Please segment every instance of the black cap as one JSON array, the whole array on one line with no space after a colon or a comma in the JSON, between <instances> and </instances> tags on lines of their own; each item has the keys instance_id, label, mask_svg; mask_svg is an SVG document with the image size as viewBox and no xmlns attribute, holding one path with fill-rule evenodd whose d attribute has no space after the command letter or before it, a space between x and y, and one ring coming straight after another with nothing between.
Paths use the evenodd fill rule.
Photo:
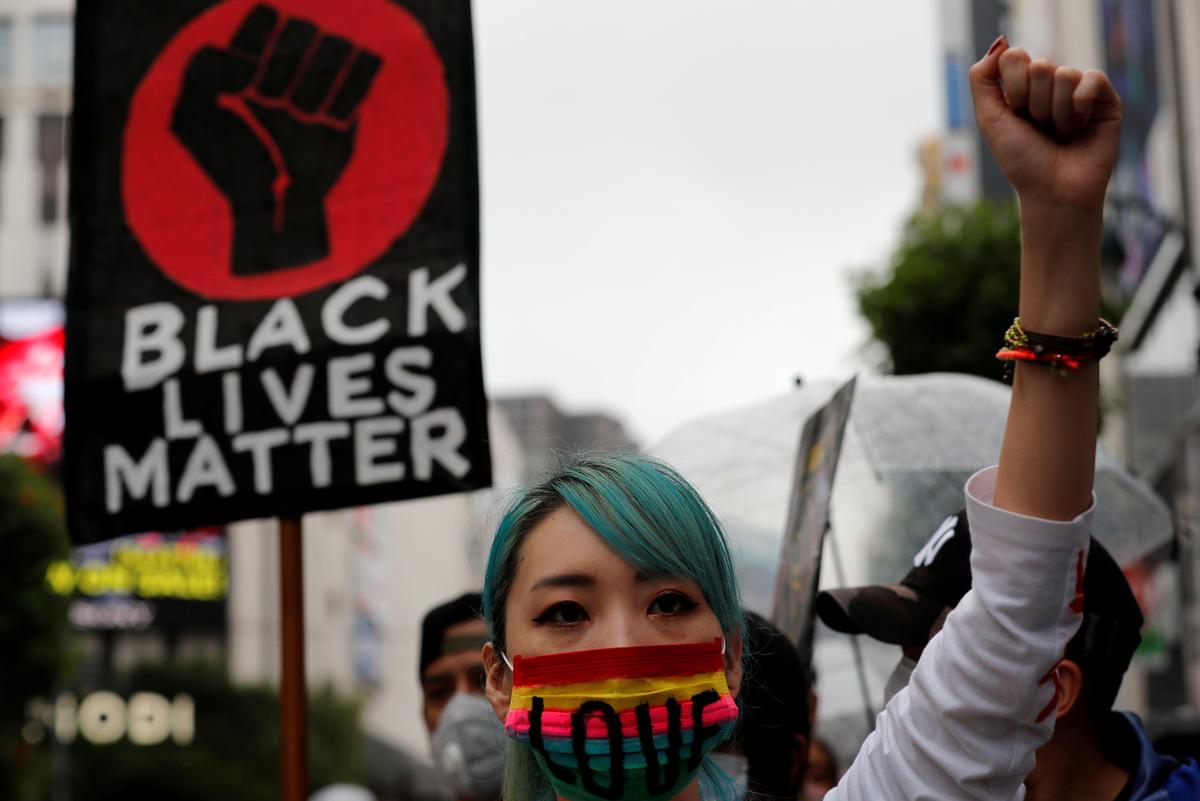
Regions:
<instances>
[{"instance_id":1,"label":"black cap","mask_svg":"<svg viewBox=\"0 0 1200 801\"><path fill-rule=\"evenodd\" d=\"M914 566L899 584L840 589L819 593L815 610L824 623L835 630L855 634L864 633L880 641L903 646L925 646L934 627L947 609L954 608L970 588L971 538L964 509L944 521L914 559ZM1075 661L1104 664L1123 673L1139 644L1143 617L1126 577L1106 549L1092 538L1083 572L1083 624L1067 648L1067 656Z\"/></svg>"},{"instance_id":2,"label":"black cap","mask_svg":"<svg viewBox=\"0 0 1200 801\"><path fill-rule=\"evenodd\" d=\"M954 608L971 587L970 558L971 546L966 511L961 510L944 520L914 558L914 566L898 584L836 589L819 593L816 604L816 614L825 624L834 630L851 634L865 634L880 641L901 646L926 644L935 624L948 608Z\"/></svg>"},{"instance_id":3,"label":"black cap","mask_svg":"<svg viewBox=\"0 0 1200 801\"><path fill-rule=\"evenodd\" d=\"M1115 678L1117 685L1111 688L1111 694L1115 696L1122 677L1141 641L1141 630L1144 620L1135 596L1121 568L1107 551L1093 538L1090 543L1083 579L1083 621L1078 631L1068 643L1065 656L1084 667L1085 672L1100 670Z\"/></svg>"},{"instance_id":4,"label":"black cap","mask_svg":"<svg viewBox=\"0 0 1200 801\"><path fill-rule=\"evenodd\" d=\"M468 592L433 609L427 613L422 623L421 645L418 678L423 677L425 669L445 653L445 633L450 627L469 620L481 619L482 597L479 592Z\"/></svg>"}]
</instances>

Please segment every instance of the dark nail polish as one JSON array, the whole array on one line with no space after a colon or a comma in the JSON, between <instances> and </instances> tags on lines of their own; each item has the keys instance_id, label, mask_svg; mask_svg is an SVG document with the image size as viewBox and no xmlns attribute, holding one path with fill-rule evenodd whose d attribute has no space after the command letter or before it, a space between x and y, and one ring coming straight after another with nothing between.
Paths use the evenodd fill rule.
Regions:
<instances>
[{"instance_id":1,"label":"dark nail polish","mask_svg":"<svg viewBox=\"0 0 1200 801\"><path fill-rule=\"evenodd\" d=\"M1002 34L996 38L996 39L989 48L985 55L990 55L993 53L1005 42L1006 38L1004 34Z\"/></svg>"}]
</instances>

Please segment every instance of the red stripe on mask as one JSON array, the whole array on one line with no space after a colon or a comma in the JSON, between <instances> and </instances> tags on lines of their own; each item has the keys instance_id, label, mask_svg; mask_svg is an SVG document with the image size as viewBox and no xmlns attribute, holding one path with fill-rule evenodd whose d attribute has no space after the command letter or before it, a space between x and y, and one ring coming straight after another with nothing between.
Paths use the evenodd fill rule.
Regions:
<instances>
[{"instance_id":1,"label":"red stripe on mask","mask_svg":"<svg viewBox=\"0 0 1200 801\"><path fill-rule=\"evenodd\" d=\"M723 670L722 639L717 638L710 642L597 649L528 657L517 655L514 661L514 685L524 687L583 683L613 679L631 679L685 676Z\"/></svg>"}]
</instances>

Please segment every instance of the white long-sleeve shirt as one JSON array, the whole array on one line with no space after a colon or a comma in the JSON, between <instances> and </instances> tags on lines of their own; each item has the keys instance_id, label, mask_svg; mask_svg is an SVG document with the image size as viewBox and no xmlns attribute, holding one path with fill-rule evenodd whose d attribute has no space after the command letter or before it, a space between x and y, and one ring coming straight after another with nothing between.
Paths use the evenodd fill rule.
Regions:
<instances>
[{"instance_id":1,"label":"white long-sleeve shirt","mask_svg":"<svg viewBox=\"0 0 1200 801\"><path fill-rule=\"evenodd\" d=\"M1091 527L1092 508L1069 522L1054 522L1025 516L994 508L995 467L978 472L966 484L967 511L972 541L972 587L924 651L908 685L885 708L841 783L825 796L826 801L1023 801L1023 781L1034 766L1034 753L1053 733L1056 691L1050 674L1082 620L1082 578Z\"/></svg>"}]
</instances>

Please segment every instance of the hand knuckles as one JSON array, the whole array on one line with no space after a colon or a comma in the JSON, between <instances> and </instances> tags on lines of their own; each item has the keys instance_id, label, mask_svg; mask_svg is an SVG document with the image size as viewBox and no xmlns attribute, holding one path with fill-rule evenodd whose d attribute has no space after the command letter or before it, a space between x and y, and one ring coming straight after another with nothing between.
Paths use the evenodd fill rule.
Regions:
<instances>
[{"instance_id":1,"label":"hand knuckles","mask_svg":"<svg viewBox=\"0 0 1200 801\"><path fill-rule=\"evenodd\" d=\"M1059 66L1054 73L1055 80L1060 83L1077 83L1082 80L1083 74L1077 69L1067 66Z\"/></svg>"},{"instance_id":2,"label":"hand knuckles","mask_svg":"<svg viewBox=\"0 0 1200 801\"><path fill-rule=\"evenodd\" d=\"M1053 75L1056 69L1056 64L1045 59L1033 59L1029 65L1029 70L1031 77L1035 76L1040 78L1049 77Z\"/></svg>"},{"instance_id":3,"label":"hand knuckles","mask_svg":"<svg viewBox=\"0 0 1200 801\"><path fill-rule=\"evenodd\" d=\"M1030 56L1024 49L1018 48L1011 48L1003 53L1000 58L1000 62L1001 66L1009 66L1028 65L1031 60Z\"/></svg>"}]
</instances>

